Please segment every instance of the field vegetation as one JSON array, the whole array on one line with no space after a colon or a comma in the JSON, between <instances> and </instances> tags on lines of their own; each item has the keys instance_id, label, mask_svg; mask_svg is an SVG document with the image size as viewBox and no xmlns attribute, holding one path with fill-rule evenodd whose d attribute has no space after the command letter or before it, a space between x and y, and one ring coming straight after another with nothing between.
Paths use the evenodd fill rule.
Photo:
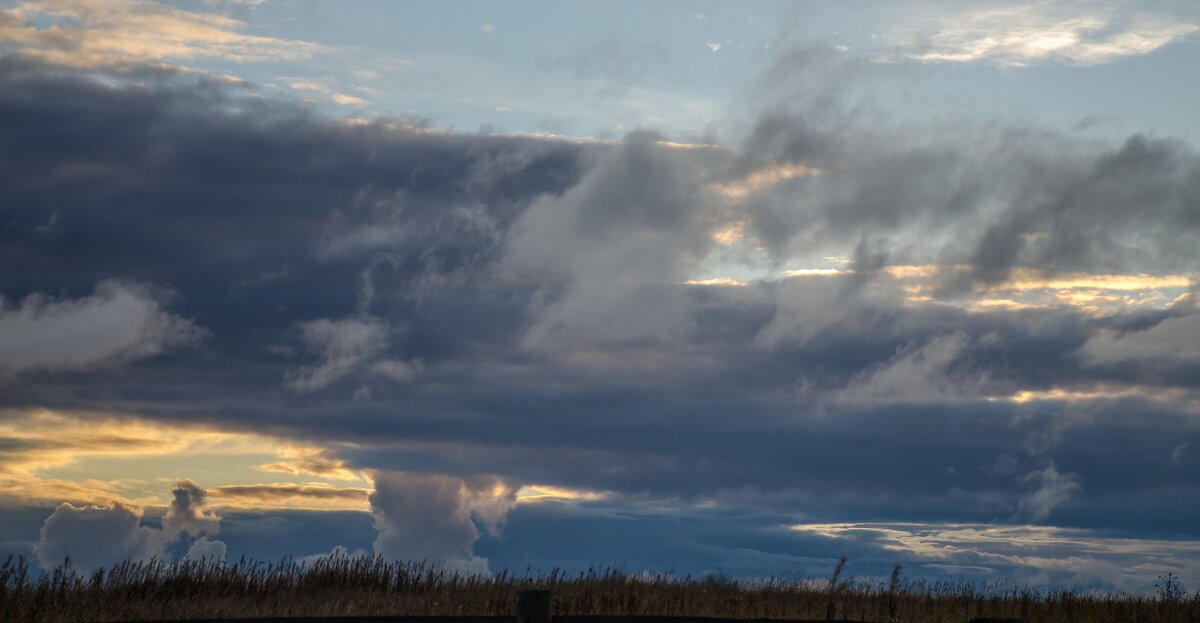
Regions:
<instances>
[{"instance_id":1,"label":"field vegetation","mask_svg":"<svg viewBox=\"0 0 1200 623\"><path fill-rule=\"evenodd\" d=\"M1200 593L1188 593L1173 575L1160 576L1155 592L1145 593L1060 589L1013 584L977 584L953 581L905 580L898 566L890 579L870 580L842 577L842 564L827 578L735 579L714 575L633 574L598 567L581 573L500 573L490 576L467 575L421 563L387 562L380 558L336 556L305 564L290 560L274 563L247 561L224 563L189 561L128 562L87 575L73 572L68 564L48 573L31 574L24 561L11 558L0 567L0 621L58 622L383 615L514 615L516 594L519 590L546 589L555 592L555 615L664 615L705 617L961 623L979 617L1022 619L1030 623L1180 623L1200 621Z\"/></svg>"}]
</instances>

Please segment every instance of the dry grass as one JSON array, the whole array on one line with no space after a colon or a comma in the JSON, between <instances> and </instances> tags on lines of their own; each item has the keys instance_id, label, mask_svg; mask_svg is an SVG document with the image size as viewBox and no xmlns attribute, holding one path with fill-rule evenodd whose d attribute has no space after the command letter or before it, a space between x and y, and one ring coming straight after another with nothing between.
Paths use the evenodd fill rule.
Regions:
<instances>
[{"instance_id":1,"label":"dry grass","mask_svg":"<svg viewBox=\"0 0 1200 623\"><path fill-rule=\"evenodd\" d=\"M632 575L609 569L595 569L580 573L511 574L505 571L491 577L463 575L421 563L389 563L377 558L336 557L305 566L290 560L271 564L243 561L227 565L191 561L127 563L86 576L62 568L32 577L23 561L8 560L0 569L0 620L40 622L161 620L281 616L421 615L513 615L516 591L548 588L556 593L556 614L665 615L740 618L817 619L832 617L864 621L961 623L975 617L1019 618L1031 623L1180 623L1200 621L1200 595L1187 596L1172 577L1161 578L1157 595L1054 590L1017 585L978 585L961 582L905 581L896 571L890 581L878 582L840 578L739 580L715 576Z\"/></svg>"}]
</instances>

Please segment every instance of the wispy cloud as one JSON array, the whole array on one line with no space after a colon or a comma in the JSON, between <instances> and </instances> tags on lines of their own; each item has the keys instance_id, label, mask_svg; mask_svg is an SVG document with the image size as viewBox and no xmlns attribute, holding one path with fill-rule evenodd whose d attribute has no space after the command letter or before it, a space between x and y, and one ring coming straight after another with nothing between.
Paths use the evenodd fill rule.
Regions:
<instances>
[{"instance_id":1,"label":"wispy cloud","mask_svg":"<svg viewBox=\"0 0 1200 623\"><path fill-rule=\"evenodd\" d=\"M368 482L359 475L351 472L330 451L251 433L220 431L201 425L161 424L139 419L120 418L98 413L75 414L44 410L28 411L4 410L0 412L0 506L8 504L33 505L68 501L78 505L105 505L114 500L138 506L167 506L160 483L147 479L132 459L179 462L179 470L191 469L198 462L212 461L207 474L245 483L262 476L263 471L282 475L279 480L304 478L305 483L277 483L273 485L229 485L216 488L217 506L251 508L257 503L274 508L285 507L319 508L342 507L365 509L365 498L355 500L353 493ZM249 492L261 486L275 487L277 495L253 497ZM348 489L336 487L328 480L352 484ZM72 479L61 475L78 472L87 477ZM270 463L254 465L269 457L276 459ZM339 495L329 494L329 488L344 492Z\"/></svg>"},{"instance_id":2,"label":"wispy cloud","mask_svg":"<svg viewBox=\"0 0 1200 623\"><path fill-rule=\"evenodd\" d=\"M1018 67L1046 61L1055 61L1078 65L1096 65L1124 57L1148 54L1200 30L1200 25L1171 15L1141 12L1123 3L1084 3L1039 2L1018 5L978 6L932 19L917 27L916 32L906 37L902 46L904 56L922 62L989 62L1003 66Z\"/></svg>"},{"instance_id":3,"label":"wispy cloud","mask_svg":"<svg viewBox=\"0 0 1200 623\"><path fill-rule=\"evenodd\" d=\"M383 358L391 330L386 323L371 317L351 317L338 320L320 319L301 323L302 338L309 349L320 354L322 361L316 365L303 367L289 372L285 378L285 385L294 391L305 392L321 389L353 373L365 371L371 375L399 382L410 380L419 370L421 364Z\"/></svg>"},{"instance_id":4,"label":"wispy cloud","mask_svg":"<svg viewBox=\"0 0 1200 623\"><path fill-rule=\"evenodd\" d=\"M280 77L279 80L294 90L318 93L325 96L336 104L348 106L364 106L368 104L367 100L341 92L337 89L323 82L305 78L291 77Z\"/></svg>"},{"instance_id":5,"label":"wispy cloud","mask_svg":"<svg viewBox=\"0 0 1200 623\"><path fill-rule=\"evenodd\" d=\"M191 11L153 2L135 2L131 0L39 0L20 4L17 8L0 12L0 41L15 47L25 54L56 65L80 68L119 67L134 63L175 63L197 59L219 59L237 62L255 62L306 59L323 50L323 46L313 43L243 33L246 23L221 14Z\"/></svg>"},{"instance_id":6,"label":"wispy cloud","mask_svg":"<svg viewBox=\"0 0 1200 623\"><path fill-rule=\"evenodd\" d=\"M252 509L280 508L316 510L357 510L364 511L368 509L367 498L371 490L364 488L338 487L320 483L295 484L291 483L268 483L266 484L226 485L216 487L211 490L215 504L223 508Z\"/></svg>"},{"instance_id":7,"label":"wispy cloud","mask_svg":"<svg viewBox=\"0 0 1200 623\"><path fill-rule=\"evenodd\" d=\"M944 566L960 574L991 573L990 569L1005 567L1035 569L1041 581L1064 577L1122 585L1139 585L1148 569L1183 571L1193 567L1195 554L1200 553L1200 541L1136 540L1106 537L1084 530L1026 525L884 523L839 523L835 524L802 524L789 527L794 531L849 542L870 543L928 565Z\"/></svg>"}]
</instances>

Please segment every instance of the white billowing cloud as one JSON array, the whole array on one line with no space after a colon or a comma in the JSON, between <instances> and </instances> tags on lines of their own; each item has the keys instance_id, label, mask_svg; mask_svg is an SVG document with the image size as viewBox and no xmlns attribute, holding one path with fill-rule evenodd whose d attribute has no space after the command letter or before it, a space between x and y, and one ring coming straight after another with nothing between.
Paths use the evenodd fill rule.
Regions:
<instances>
[{"instance_id":1,"label":"white billowing cloud","mask_svg":"<svg viewBox=\"0 0 1200 623\"><path fill-rule=\"evenodd\" d=\"M1068 503L1074 495L1082 491L1079 477L1075 474L1059 472L1052 463L1044 469L1029 473L1024 479L1028 483L1034 484L1037 488L1021 497L1019 504L1020 511L1034 521L1044 521L1053 510Z\"/></svg>"},{"instance_id":2,"label":"white billowing cloud","mask_svg":"<svg viewBox=\"0 0 1200 623\"><path fill-rule=\"evenodd\" d=\"M223 559L225 552L225 543L208 538L219 530L220 518L203 508L204 491L189 481L180 481L173 490L174 499L163 521L163 529L141 526L142 510L116 501L107 506L90 506L77 507L69 503L62 503L44 522L38 539L32 548L39 563L46 569L61 564L69 557L73 569L84 573L127 560L139 561L166 557L166 547L188 537L199 537L191 543L185 555L189 558Z\"/></svg>"},{"instance_id":3,"label":"white billowing cloud","mask_svg":"<svg viewBox=\"0 0 1200 623\"><path fill-rule=\"evenodd\" d=\"M322 360L316 365L302 367L287 373L284 382L287 387L298 392L316 391L352 374L362 373L385 378L394 381L408 381L419 369L419 363L385 359L381 356L386 352L392 331L389 326L378 318L362 315L335 320L321 319L301 323L302 340L310 351L317 353Z\"/></svg>"},{"instance_id":4,"label":"white billowing cloud","mask_svg":"<svg viewBox=\"0 0 1200 623\"><path fill-rule=\"evenodd\" d=\"M144 284L115 281L103 281L97 285L93 294L75 299L57 299L41 294L30 294L14 307L0 298L0 373L12 374L30 370L85 370L101 364L122 363L159 354L172 347L194 343L206 333L190 321L163 311L151 288Z\"/></svg>"},{"instance_id":5,"label":"white billowing cloud","mask_svg":"<svg viewBox=\"0 0 1200 623\"><path fill-rule=\"evenodd\" d=\"M227 548L225 543L221 541L210 540L207 536L202 536L192 543L183 557L188 560L205 561L224 561L227 553Z\"/></svg>"},{"instance_id":6,"label":"white billowing cloud","mask_svg":"<svg viewBox=\"0 0 1200 623\"><path fill-rule=\"evenodd\" d=\"M1124 57L1148 54L1200 30L1200 25L1169 15L1140 12L1137 7L1123 2L1081 3L1043 2L984 6L972 5L964 11L940 18L922 33L909 37L904 46L904 55L920 62L962 62L985 61L1004 66L1024 66L1043 61L1056 61L1079 65L1096 65Z\"/></svg>"},{"instance_id":7,"label":"white billowing cloud","mask_svg":"<svg viewBox=\"0 0 1200 623\"><path fill-rule=\"evenodd\" d=\"M216 535L219 531L220 517L204 508L206 492L188 479L178 482L172 491L173 499L163 520L163 532L170 537L185 535L196 537L203 535Z\"/></svg>"},{"instance_id":8,"label":"white billowing cloud","mask_svg":"<svg viewBox=\"0 0 1200 623\"><path fill-rule=\"evenodd\" d=\"M108 507L92 506L76 507L68 503L61 504L45 521L41 529L39 540L32 547L39 564L46 568L55 567L69 557L73 568L84 573L125 560L148 560L162 555L163 547L161 531L139 525L142 515L141 509L114 502Z\"/></svg>"},{"instance_id":9,"label":"white billowing cloud","mask_svg":"<svg viewBox=\"0 0 1200 623\"><path fill-rule=\"evenodd\" d=\"M309 58L325 48L316 44L241 33L246 23L231 17L214 13L191 11L152 1L114 0L40 0L23 3L17 8L0 12L0 43L12 43L26 54L54 64L80 68L109 67L141 62L159 63L204 58L215 58L237 62L258 62L276 60L295 60ZM49 21L52 25L38 26L43 21Z\"/></svg>"},{"instance_id":10,"label":"white billowing cloud","mask_svg":"<svg viewBox=\"0 0 1200 623\"><path fill-rule=\"evenodd\" d=\"M1153 361L1183 363L1200 361L1200 313L1188 316L1167 318L1155 326L1142 330L1123 333L1103 332L1094 336L1082 347L1081 352L1086 362L1094 364L1109 364L1123 362L1146 362Z\"/></svg>"},{"instance_id":11,"label":"white billowing cloud","mask_svg":"<svg viewBox=\"0 0 1200 623\"><path fill-rule=\"evenodd\" d=\"M373 545L375 553L389 559L432 561L466 572L488 573L487 560L474 554L473 545L480 535L477 523L491 534L498 534L509 511L516 503L516 489L493 477L463 478L445 475L398 472L377 472L375 476L375 490L369 497L378 535Z\"/></svg>"}]
</instances>

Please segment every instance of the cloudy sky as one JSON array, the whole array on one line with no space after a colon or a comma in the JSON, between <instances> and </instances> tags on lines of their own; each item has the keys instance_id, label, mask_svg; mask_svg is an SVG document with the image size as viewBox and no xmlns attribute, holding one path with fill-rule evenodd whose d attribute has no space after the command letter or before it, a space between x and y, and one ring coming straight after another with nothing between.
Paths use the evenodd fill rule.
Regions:
<instances>
[{"instance_id":1,"label":"cloudy sky","mask_svg":"<svg viewBox=\"0 0 1200 623\"><path fill-rule=\"evenodd\" d=\"M1148 587L1164 571L1200 585L1200 185L1199 118L1200 8L1191 0L1018 2L391 2L0 0L0 555L22 555L47 568L68 556L85 571L126 558L319 556L337 550L433 560L467 571L590 566L752 576L825 574L842 554L857 577L885 574L899 561L914 576Z\"/></svg>"}]
</instances>

